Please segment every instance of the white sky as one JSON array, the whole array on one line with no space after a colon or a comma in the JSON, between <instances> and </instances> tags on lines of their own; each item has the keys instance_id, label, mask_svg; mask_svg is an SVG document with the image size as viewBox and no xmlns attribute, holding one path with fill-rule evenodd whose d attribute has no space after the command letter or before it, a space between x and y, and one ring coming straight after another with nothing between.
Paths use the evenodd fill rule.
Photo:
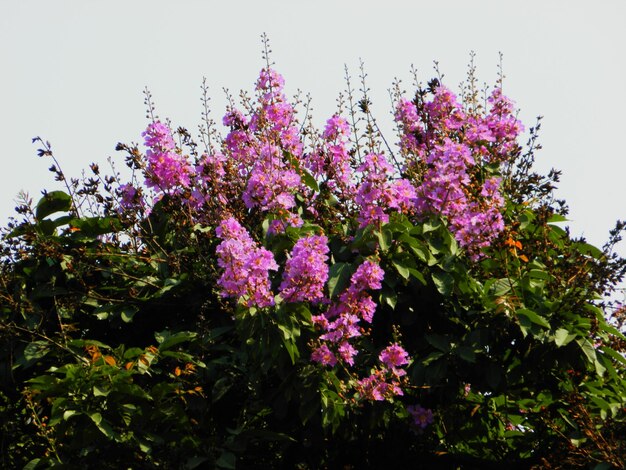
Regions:
<instances>
[{"instance_id":1,"label":"white sky","mask_svg":"<svg viewBox=\"0 0 626 470\"><path fill-rule=\"evenodd\" d=\"M333 113L337 94L343 89L344 63L357 77L359 58L364 59L378 120L390 123L388 89L396 76L410 89L410 65L416 65L424 82L433 77L432 60L438 60L446 82L454 91L464 77L470 50L476 51L479 80L494 83L499 50L504 53L505 93L519 105L522 119L528 128L539 114L545 116L541 141L545 149L537 155L538 169L560 168L564 173L557 196L569 200L573 233L586 235L591 242L601 246L617 218L626 218L625 200L626 147L622 141L626 135L626 1L547 1L416 1L378 0L202 1L116 0L100 1L0 0L0 134L2 166L0 173L0 222L12 213L16 192L25 188L37 201L40 189L55 187L47 170L50 162L39 159L30 138L39 135L49 140L67 175L76 176L93 161L103 164L110 155L122 166L122 155L113 151L117 142L139 142L146 122L142 91L146 85L152 91L159 115L195 132L200 121L200 86L203 75L211 88L214 118L220 122L224 108L223 86L235 92L242 88L250 90L262 65L259 35L269 33L277 70L285 76L289 93L298 88L313 95L315 122L320 126Z\"/></svg>"}]
</instances>

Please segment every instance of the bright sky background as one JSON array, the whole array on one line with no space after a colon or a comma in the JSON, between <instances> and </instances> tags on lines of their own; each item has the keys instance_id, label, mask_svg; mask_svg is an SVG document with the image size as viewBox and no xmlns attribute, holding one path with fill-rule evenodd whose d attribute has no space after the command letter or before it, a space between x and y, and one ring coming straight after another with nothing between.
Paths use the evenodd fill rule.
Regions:
<instances>
[{"instance_id":1,"label":"bright sky background","mask_svg":"<svg viewBox=\"0 0 626 470\"><path fill-rule=\"evenodd\" d=\"M537 168L546 171L553 166L564 171L557 195L569 201L572 231L601 246L617 218L625 218L626 174L626 0L571 1L541 0L505 1L292 0L286 1L115 0L101 1L0 0L0 132L2 168L0 175L0 222L4 223L13 210L15 195L24 188L38 201L41 188L56 188L47 169L50 162L39 159L30 138L39 135L49 140L67 175L76 176L94 160L103 166L110 155L122 166L122 155L113 151L117 142L139 142L146 123L142 92L146 85L152 91L159 115L195 132L200 121L200 84L204 75L211 89L214 119L221 121L225 102L222 88L251 90L262 63L260 33L269 34L276 68L286 77L288 93L300 89L313 95L315 121L319 127L333 113L337 94L344 88L344 63L356 78L360 57L365 62L376 114L381 122L391 123L388 91L395 76L401 78L410 90L410 65L415 64L424 83L433 76L433 60L439 61L445 83L454 90L464 77L470 50L476 51L479 79L492 84L496 78L499 51L504 52L505 93L517 102L525 126L533 125L536 115L543 115L542 150L537 156Z\"/></svg>"}]
</instances>

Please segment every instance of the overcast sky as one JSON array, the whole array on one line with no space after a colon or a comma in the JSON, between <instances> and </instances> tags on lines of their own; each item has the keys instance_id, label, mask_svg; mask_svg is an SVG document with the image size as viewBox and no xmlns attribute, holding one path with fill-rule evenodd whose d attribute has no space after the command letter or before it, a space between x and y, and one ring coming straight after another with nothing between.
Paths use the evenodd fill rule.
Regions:
<instances>
[{"instance_id":1,"label":"overcast sky","mask_svg":"<svg viewBox=\"0 0 626 470\"><path fill-rule=\"evenodd\" d=\"M200 119L200 84L204 75L211 89L213 116L221 121L225 102L222 88L250 90L263 63L259 36L265 31L270 37L276 68L284 75L289 93L300 89L314 96L314 120L320 127L333 112L337 93L343 89L344 63L356 77L360 58L365 62L377 119L390 123L388 91L394 77L400 77L410 89L410 65L414 64L424 82L433 76L432 60L438 60L446 84L454 90L464 77L471 49L476 52L479 79L492 84L496 79L499 50L504 53L505 93L517 102L523 122L530 127L538 114L545 116L541 141L545 147L537 156L537 167L544 172L553 166L564 171L558 195L570 203L573 233L586 235L591 242L601 246L616 219L625 217L626 131L626 1L445 1L347 1L333 0L246 1L154 0L62 1L0 0L0 132L3 168L0 174L0 219L3 224L11 213L18 190L28 190L37 201L40 189L53 188L47 162L39 159L30 138L39 135L49 140L67 175L76 176L93 161L104 163L110 155L122 165L122 156L113 151L117 142L139 142L146 122L142 91L146 85L152 91L159 115L195 132Z\"/></svg>"}]
</instances>

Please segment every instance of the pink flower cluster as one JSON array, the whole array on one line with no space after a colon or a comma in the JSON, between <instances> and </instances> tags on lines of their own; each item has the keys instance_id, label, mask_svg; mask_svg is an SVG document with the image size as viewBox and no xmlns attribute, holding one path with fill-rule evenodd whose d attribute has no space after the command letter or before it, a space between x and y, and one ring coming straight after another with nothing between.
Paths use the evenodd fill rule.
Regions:
<instances>
[{"instance_id":1,"label":"pink flower cluster","mask_svg":"<svg viewBox=\"0 0 626 470\"><path fill-rule=\"evenodd\" d=\"M205 202L212 198L222 198L225 190L229 187L231 182L225 181L226 173L227 157L220 152L209 154L203 154L195 168L196 179L192 194L193 199L195 202L194 207L200 207ZM225 206L227 201L222 199L219 202Z\"/></svg>"},{"instance_id":2,"label":"pink flower cluster","mask_svg":"<svg viewBox=\"0 0 626 470\"><path fill-rule=\"evenodd\" d=\"M393 343L386 348L380 353L379 358L381 364L370 376L358 381L356 388L361 398L374 401L380 401L391 398L398 395L403 396L402 386L402 378L406 375L406 371L401 367L409 363L409 357L407 352L397 343Z\"/></svg>"},{"instance_id":3,"label":"pink flower cluster","mask_svg":"<svg viewBox=\"0 0 626 470\"><path fill-rule=\"evenodd\" d=\"M363 179L358 188L355 200L361 209L358 218L361 228L371 224L379 225L388 222L389 217L385 210L392 209L407 214L413 206L416 198L416 191L407 179L401 179L393 181L391 177L393 168L382 154L367 154L363 163L357 170L363 174Z\"/></svg>"},{"instance_id":4,"label":"pink flower cluster","mask_svg":"<svg viewBox=\"0 0 626 470\"><path fill-rule=\"evenodd\" d=\"M269 271L278 269L272 253L256 244L249 234L234 218L230 217L222 221L216 229L216 234L223 241L217 246L218 266L224 270L217 284L221 287L221 295L225 297L233 297L237 299L243 299L246 306L251 307L255 306L262 307L274 305L274 299L270 288Z\"/></svg>"},{"instance_id":5,"label":"pink flower cluster","mask_svg":"<svg viewBox=\"0 0 626 470\"><path fill-rule=\"evenodd\" d=\"M424 408L420 405L408 405L407 410L413 419L413 424L417 427L423 430L430 424L434 421L432 410Z\"/></svg>"},{"instance_id":6,"label":"pink flower cluster","mask_svg":"<svg viewBox=\"0 0 626 470\"><path fill-rule=\"evenodd\" d=\"M294 195L301 186L301 178L289 160L284 158L285 152L296 158L302 157L303 148L299 135L299 128L295 125L294 110L283 93L284 78L273 69L262 69L256 87L259 94L259 107L254 111L249 119L236 109L230 109L223 121L232 128L225 140L226 148L238 165L240 177L246 182L242 197L245 204L250 209L257 208L264 212L269 212L279 216L270 227L272 232L280 232L287 226L300 226L303 222L298 215L291 212L295 205Z\"/></svg>"},{"instance_id":7,"label":"pink flower cluster","mask_svg":"<svg viewBox=\"0 0 626 470\"><path fill-rule=\"evenodd\" d=\"M188 187L190 184L190 179L192 170L185 157L177 152L176 145L172 137L170 129L159 121L156 121L149 124L146 131L141 135L145 137L145 144L148 148L146 155L148 162L148 166L146 174L146 186L153 187L165 192L174 192L182 187Z\"/></svg>"},{"instance_id":8,"label":"pink flower cluster","mask_svg":"<svg viewBox=\"0 0 626 470\"><path fill-rule=\"evenodd\" d=\"M335 115L327 120L325 128L322 134L323 145L305 156L305 166L317 177L325 180L329 190L340 195L345 199L351 199L354 192L353 172L349 147L351 131L347 121L339 115Z\"/></svg>"},{"instance_id":9,"label":"pink flower cluster","mask_svg":"<svg viewBox=\"0 0 626 470\"><path fill-rule=\"evenodd\" d=\"M490 244L504 228L501 212L504 202L499 190L500 178L489 175L484 166L490 163L499 163L508 159L517 147L516 139L524 127L513 115L513 105L502 93L500 89L495 89L489 99L491 107L488 113L482 114L465 112L457 101L456 96L445 87L440 86L435 90L433 100L424 103L421 113L413 102L402 98L396 106L395 119L402 131L400 145L411 166L424 165L421 182L416 188L416 211L420 215L435 214L445 216L448 220L450 229L461 246L465 247L473 259L480 258L482 249Z\"/></svg>"},{"instance_id":10,"label":"pink flower cluster","mask_svg":"<svg viewBox=\"0 0 626 470\"><path fill-rule=\"evenodd\" d=\"M136 209L143 207L145 204L142 196L141 191L136 188L130 183L126 183L121 185L118 189L118 194L120 198L119 207L120 211L124 211Z\"/></svg>"},{"instance_id":11,"label":"pink flower cluster","mask_svg":"<svg viewBox=\"0 0 626 470\"><path fill-rule=\"evenodd\" d=\"M297 302L308 301L316 304L325 300L324 289L329 273L329 269L326 263L328 259L328 240L324 235L320 236L311 236L302 238L297 241L286 264L282 282L279 288L282 297L288 302Z\"/></svg>"},{"instance_id":12,"label":"pink flower cluster","mask_svg":"<svg viewBox=\"0 0 626 470\"><path fill-rule=\"evenodd\" d=\"M324 332L320 337L321 343L313 352L311 357L313 361L326 365L334 366L339 358L348 365L353 365L357 352L350 342L351 339L362 335L362 331L358 324L362 321L371 324L376 305L368 291L374 289L380 289L384 273L378 264L371 260L365 260L357 269L351 278L351 284L340 296L337 302L333 303L325 313L313 317L314 324Z\"/></svg>"}]
</instances>

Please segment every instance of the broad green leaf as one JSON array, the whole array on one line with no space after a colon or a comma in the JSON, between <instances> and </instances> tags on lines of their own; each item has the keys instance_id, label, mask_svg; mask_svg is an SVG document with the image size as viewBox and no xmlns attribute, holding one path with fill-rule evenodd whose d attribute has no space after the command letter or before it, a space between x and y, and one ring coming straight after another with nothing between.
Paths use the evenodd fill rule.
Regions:
<instances>
[{"instance_id":1,"label":"broad green leaf","mask_svg":"<svg viewBox=\"0 0 626 470\"><path fill-rule=\"evenodd\" d=\"M554 341L557 346L560 347L565 345L572 341L576 336L575 334L571 334L568 330L561 328L557 329L554 335Z\"/></svg>"},{"instance_id":2,"label":"broad green leaf","mask_svg":"<svg viewBox=\"0 0 626 470\"><path fill-rule=\"evenodd\" d=\"M63 414L63 420L67 421L68 420L73 416L79 413L75 410L66 410Z\"/></svg>"},{"instance_id":3,"label":"broad green leaf","mask_svg":"<svg viewBox=\"0 0 626 470\"><path fill-rule=\"evenodd\" d=\"M577 342L583 352L589 361L589 362L593 364L597 374L600 376L603 376L607 369L602 365L598 359L596 350L590 340L586 338L581 338L577 340Z\"/></svg>"},{"instance_id":4,"label":"broad green leaf","mask_svg":"<svg viewBox=\"0 0 626 470\"><path fill-rule=\"evenodd\" d=\"M111 390L109 388L102 385L94 385L93 388L93 393L95 397L97 397L104 396L104 397L108 396Z\"/></svg>"},{"instance_id":5,"label":"broad green leaf","mask_svg":"<svg viewBox=\"0 0 626 470\"><path fill-rule=\"evenodd\" d=\"M521 308L516 311L518 317L521 316L529 320L529 321L545 328L550 328L550 325L547 320L539 315L535 312L529 309Z\"/></svg>"},{"instance_id":6,"label":"broad green leaf","mask_svg":"<svg viewBox=\"0 0 626 470\"><path fill-rule=\"evenodd\" d=\"M155 334L155 338L159 343L159 351L163 351L167 350L180 343L190 341L197 337L197 333L188 331L183 331L172 334L166 330Z\"/></svg>"},{"instance_id":7,"label":"broad green leaf","mask_svg":"<svg viewBox=\"0 0 626 470\"><path fill-rule=\"evenodd\" d=\"M353 272L353 266L349 263L338 262L330 266L329 271L329 278L327 283L330 298L333 298L341 292L348 284Z\"/></svg>"},{"instance_id":8,"label":"broad green leaf","mask_svg":"<svg viewBox=\"0 0 626 470\"><path fill-rule=\"evenodd\" d=\"M454 284L454 280L452 276L448 273L444 271L439 270L432 272L432 279L437 289L441 294L445 296L449 296L452 292Z\"/></svg>"},{"instance_id":9,"label":"broad green leaf","mask_svg":"<svg viewBox=\"0 0 626 470\"><path fill-rule=\"evenodd\" d=\"M450 351L451 347L450 341L445 337L440 335L434 334L428 334L424 336L427 342L442 352L447 353Z\"/></svg>"},{"instance_id":10,"label":"broad green leaf","mask_svg":"<svg viewBox=\"0 0 626 470\"><path fill-rule=\"evenodd\" d=\"M379 245L382 252L384 253L388 251L393 240L391 231L385 227L380 231L376 231L375 233L378 239Z\"/></svg>"},{"instance_id":11,"label":"broad green leaf","mask_svg":"<svg viewBox=\"0 0 626 470\"><path fill-rule=\"evenodd\" d=\"M37 204L35 211L35 215L38 220L40 220L51 214L63 211L67 211L71 208L72 200L69 195L62 191L53 191L44 195Z\"/></svg>"},{"instance_id":12,"label":"broad green leaf","mask_svg":"<svg viewBox=\"0 0 626 470\"><path fill-rule=\"evenodd\" d=\"M34 459L29 461L23 468L23 470L35 470L38 466L41 460L41 458L36 458Z\"/></svg>"},{"instance_id":13,"label":"broad green leaf","mask_svg":"<svg viewBox=\"0 0 626 470\"><path fill-rule=\"evenodd\" d=\"M570 221L566 217L560 214L556 213L554 214L553 214L548 218L547 223L551 224L552 223L557 223Z\"/></svg>"},{"instance_id":14,"label":"broad green leaf","mask_svg":"<svg viewBox=\"0 0 626 470\"><path fill-rule=\"evenodd\" d=\"M407 279L410 277L410 271L409 267L405 265L398 261L393 260L392 263L395 268L402 278Z\"/></svg>"}]
</instances>

